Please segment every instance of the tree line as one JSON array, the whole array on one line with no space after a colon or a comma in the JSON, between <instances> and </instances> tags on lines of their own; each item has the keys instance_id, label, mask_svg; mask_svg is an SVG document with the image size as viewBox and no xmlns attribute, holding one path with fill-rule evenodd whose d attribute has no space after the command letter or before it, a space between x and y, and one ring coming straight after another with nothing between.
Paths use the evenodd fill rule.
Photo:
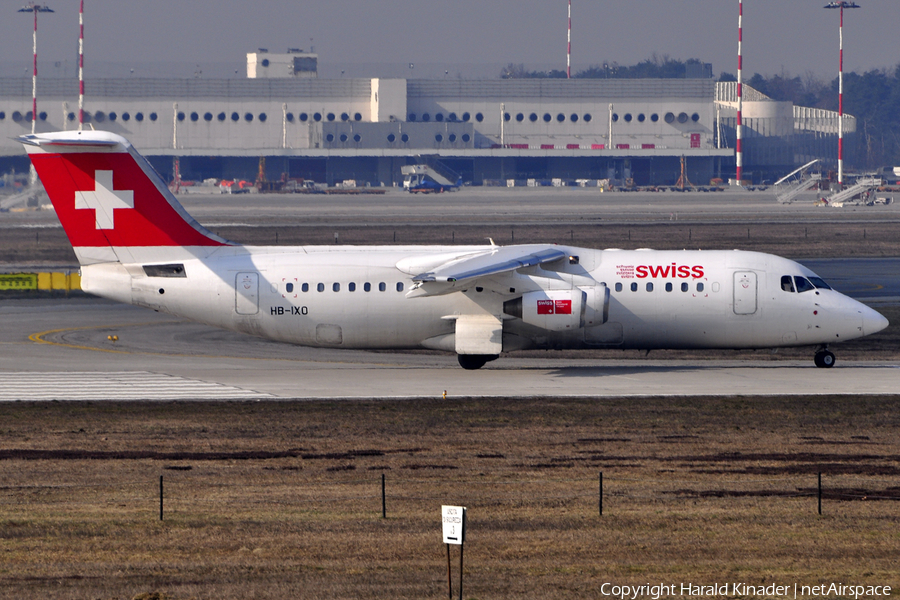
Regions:
<instances>
[{"instance_id":1,"label":"tree line","mask_svg":"<svg viewBox=\"0 0 900 600\"><path fill-rule=\"evenodd\" d=\"M845 139L848 164L857 169L874 169L886 166L900 166L900 64L892 69L876 69L862 73L844 72L844 112L857 118L857 134ZM782 72L769 77L755 72L745 83L775 100L792 102L796 105L838 111L838 77L827 80L808 74L801 77ZM653 54L650 58L628 67L612 62L592 66L573 73L573 78L590 79L683 78L707 72L706 64L698 59L679 60ZM501 71L501 78L566 78L566 71L557 69L544 71L526 69L524 65L511 63ZM735 74L722 72L717 81L736 81Z\"/></svg>"}]
</instances>

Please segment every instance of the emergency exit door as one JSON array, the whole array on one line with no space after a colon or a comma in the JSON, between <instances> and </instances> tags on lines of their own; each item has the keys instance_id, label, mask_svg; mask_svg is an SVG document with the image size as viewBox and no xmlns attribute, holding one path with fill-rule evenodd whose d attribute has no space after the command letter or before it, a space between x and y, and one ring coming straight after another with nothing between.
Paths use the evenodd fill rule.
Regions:
<instances>
[{"instance_id":1,"label":"emergency exit door","mask_svg":"<svg viewBox=\"0 0 900 600\"><path fill-rule=\"evenodd\" d=\"M740 315L749 315L757 313L757 289L758 285L756 273L751 271L736 271L734 275L733 297L734 301L733 308L735 314Z\"/></svg>"},{"instance_id":2,"label":"emergency exit door","mask_svg":"<svg viewBox=\"0 0 900 600\"><path fill-rule=\"evenodd\" d=\"M258 313L259 309L258 299L259 275L255 272L241 272L236 274L235 293L235 310L238 315L254 315Z\"/></svg>"}]
</instances>

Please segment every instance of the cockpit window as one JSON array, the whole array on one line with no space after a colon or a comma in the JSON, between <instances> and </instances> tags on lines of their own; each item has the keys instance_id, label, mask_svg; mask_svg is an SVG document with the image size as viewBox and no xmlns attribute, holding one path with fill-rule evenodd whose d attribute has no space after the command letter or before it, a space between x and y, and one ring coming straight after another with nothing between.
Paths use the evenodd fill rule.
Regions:
<instances>
[{"instance_id":1,"label":"cockpit window","mask_svg":"<svg viewBox=\"0 0 900 600\"><path fill-rule=\"evenodd\" d=\"M793 282L793 277L786 275L781 277L781 287L783 291L792 293L796 291L795 290Z\"/></svg>"},{"instance_id":2,"label":"cockpit window","mask_svg":"<svg viewBox=\"0 0 900 600\"><path fill-rule=\"evenodd\" d=\"M815 287L810 281L803 277L795 276L796 287L798 292L801 293L815 290Z\"/></svg>"},{"instance_id":3,"label":"cockpit window","mask_svg":"<svg viewBox=\"0 0 900 600\"><path fill-rule=\"evenodd\" d=\"M822 279L818 277L810 277L809 279L812 284L818 289L826 289L831 290L832 288Z\"/></svg>"}]
</instances>

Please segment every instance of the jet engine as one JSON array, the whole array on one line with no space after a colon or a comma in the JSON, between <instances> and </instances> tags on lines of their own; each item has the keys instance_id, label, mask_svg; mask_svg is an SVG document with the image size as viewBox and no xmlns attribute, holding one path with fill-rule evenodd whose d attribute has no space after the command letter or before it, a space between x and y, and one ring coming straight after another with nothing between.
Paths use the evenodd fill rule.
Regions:
<instances>
[{"instance_id":1,"label":"jet engine","mask_svg":"<svg viewBox=\"0 0 900 600\"><path fill-rule=\"evenodd\" d=\"M605 285L601 284L587 288L574 288L570 290L540 290L526 293L522 296L504 303L504 313L522 319L525 323L551 331L560 331L600 325L606 322L608 314L609 291Z\"/></svg>"}]
</instances>

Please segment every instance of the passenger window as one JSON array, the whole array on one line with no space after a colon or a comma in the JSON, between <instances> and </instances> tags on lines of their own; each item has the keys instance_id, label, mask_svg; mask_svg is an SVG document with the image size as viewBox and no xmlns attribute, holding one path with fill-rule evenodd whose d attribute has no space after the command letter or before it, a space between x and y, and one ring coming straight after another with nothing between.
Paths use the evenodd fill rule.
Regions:
<instances>
[{"instance_id":1,"label":"passenger window","mask_svg":"<svg viewBox=\"0 0 900 600\"><path fill-rule=\"evenodd\" d=\"M615 291L617 292L621 292L623 288L623 286L621 282L617 282L615 285Z\"/></svg>"},{"instance_id":2,"label":"passenger window","mask_svg":"<svg viewBox=\"0 0 900 600\"><path fill-rule=\"evenodd\" d=\"M635 282L633 282L630 286L630 288L632 292L636 292L638 289L638 284Z\"/></svg>"},{"instance_id":3,"label":"passenger window","mask_svg":"<svg viewBox=\"0 0 900 600\"><path fill-rule=\"evenodd\" d=\"M301 287L302 292L306 293L307 292L309 291L309 284L307 283L303 283Z\"/></svg>"},{"instance_id":4,"label":"passenger window","mask_svg":"<svg viewBox=\"0 0 900 600\"><path fill-rule=\"evenodd\" d=\"M812 291L816 288L806 278L795 276L796 288L799 294L808 291Z\"/></svg>"},{"instance_id":5,"label":"passenger window","mask_svg":"<svg viewBox=\"0 0 900 600\"><path fill-rule=\"evenodd\" d=\"M685 282L684 281L681 285L681 291L684 292L688 292L689 290L689 284Z\"/></svg>"},{"instance_id":6,"label":"passenger window","mask_svg":"<svg viewBox=\"0 0 900 600\"><path fill-rule=\"evenodd\" d=\"M363 288L365 292L370 292L371 290L371 285L369 282L365 282Z\"/></svg>"},{"instance_id":7,"label":"passenger window","mask_svg":"<svg viewBox=\"0 0 900 600\"><path fill-rule=\"evenodd\" d=\"M665 291L668 292L672 292L673 290L673 286L671 282L667 282L665 286Z\"/></svg>"},{"instance_id":8,"label":"passenger window","mask_svg":"<svg viewBox=\"0 0 900 600\"><path fill-rule=\"evenodd\" d=\"M378 286L379 291L382 292L386 291L386 285L384 282L380 282Z\"/></svg>"},{"instance_id":9,"label":"passenger window","mask_svg":"<svg viewBox=\"0 0 900 600\"><path fill-rule=\"evenodd\" d=\"M286 287L286 291L289 293L293 292L294 287L293 284L294 283L287 283L285 287Z\"/></svg>"},{"instance_id":10,"label":"passenger window","mask_svg":"<svg viewBox=\"0 0 900 600\"><path fill-rule=\"evenodd\" d=\"M404 289L404 285L401 281L396 284L396 288L397 292L402 292Z\"/></svg>"},{"instance_id":11,"label":"passenger window","mask_svg":"<svg viewBox=\"0 0 900 600\"><path fill-rule=\"evenodd\" d=\"M318 283L317 286L317 291L320 292L324 292L325 287L323 283Z\"/></svg>"},{"instance_id":12,"label":"passenger window","mask_svg":"<svg viewBox=\"0 0 900 600\"><path fill-rule=\"evenodd\" d=\"M646 291L648 292L652 292L654 288L654 287L653 283L649 282L646 285Z\"/></svg>"},{"instance_id":13,"label":"passenger window","mask_svg":"<svg viewBox=\"0 0 900 600\"><path fill-rule=\"evenodd\" d=\"M793 281L792 277L786 275L781 277L781 287L783 291L793 293L795 292Z\"/></svg>"},{"instance_id":14,"label":"passenger window","mask_svg":"<svg viewBox=\"0 0 900 600\"><path fill-rule=\"evenodd\" d=\"M333 287L332 285L333 292L339 292L340 290L340 283L333 283Z\"/></svg>"},{"instance_id":15,"label":"passenger window","mask_svg":"<svg viewBox=\"0 0 900 600\"><path fill-rule=\"evenodd\" d=\"M355 292L356 290L356 286L355 282L350 282L348 285L348 291L351 292Z\"/></svg>"},{"instance_id":16,"label":"passenger window","mask_svg":"<svg viewBox=\"0 0 900 600\"><path fill-rule=\"evenodd\" d=\"M702 282L698 282L696 288L697 292L703 292L705 287L703 283Z\"/></svg>"},{"instance_id":17,"label":"passenger window","mask_svg":"<svg viewBox=\"0 0 900 600\"><path fill-rule=\"evenodd\" d=\"M809 279L812 284L818 289L826 289L830 290L832 289L825 281L818 277L810 277Z\"/></svg>"}]
</instances>

